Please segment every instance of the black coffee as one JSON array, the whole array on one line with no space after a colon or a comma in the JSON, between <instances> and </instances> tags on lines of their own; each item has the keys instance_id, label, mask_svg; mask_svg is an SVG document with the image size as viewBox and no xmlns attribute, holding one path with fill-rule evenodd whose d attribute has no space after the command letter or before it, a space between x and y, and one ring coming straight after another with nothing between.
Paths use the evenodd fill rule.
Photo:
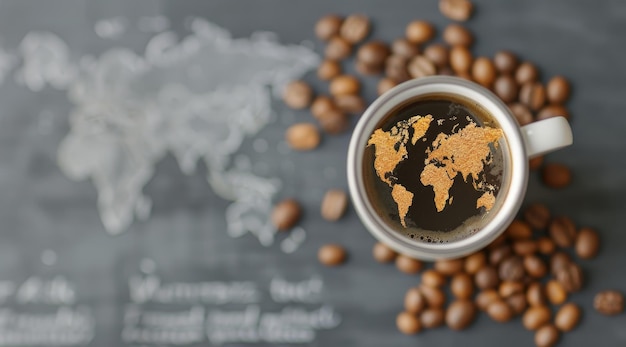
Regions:
<instances>
[{"instance_id":1,"label":"black coffee","mask_svg":"<svg viewBox=\"0 0 626 347\"><path fill-rule=\"evenodd\" d=\"M447 94L426 95L409 101L397 107L381 120L369 139L364 158L364 178L368 197L381 217L396 230L410 237L428 242L444 242L461 239L478 231L489 219L489 212L497 210L498 197L505 172L503 151L508 151L502 131L488 113L470 100Z\"/></svg>"}]
</instances>

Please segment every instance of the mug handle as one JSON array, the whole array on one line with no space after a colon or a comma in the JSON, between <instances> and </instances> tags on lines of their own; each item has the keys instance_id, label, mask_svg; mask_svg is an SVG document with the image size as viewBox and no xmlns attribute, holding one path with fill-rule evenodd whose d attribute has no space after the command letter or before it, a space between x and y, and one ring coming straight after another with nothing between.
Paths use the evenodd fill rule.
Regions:
<instances>
[{"instance_id":1,"label":"mug handle","mask_svg":"<svg viewBox=\"0 0 626 347\"><path fill-rule=\"evenodd\" d=\"M532 158L573 144L573 137L571 128L566 118L558 116L531 123L520 128L524 141L528 158Z\"/></svg>"}]
</instances>

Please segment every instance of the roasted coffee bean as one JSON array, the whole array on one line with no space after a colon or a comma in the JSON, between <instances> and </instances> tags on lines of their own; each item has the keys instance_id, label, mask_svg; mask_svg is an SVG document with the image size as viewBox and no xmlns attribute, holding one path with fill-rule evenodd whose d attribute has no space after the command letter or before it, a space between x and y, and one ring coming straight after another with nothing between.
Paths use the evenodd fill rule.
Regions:
<instances>
[{"instance_id":1,"label":"roasted coffee bean","mask_svg":"<svg viewBox=\"0 0 626 347\"><path fill-rule=\"evenodd\" d=\"M499 295L503 298L507 298L515 294L522 293L523 293L524 289L524 287L523 283L514 281L504 281L500 283L498 290Z\"/></svg>"},{"instance_id":2,"label":"roasted coffee bean","mask_svg":"<svg viewBox=\"0 0 626 347\"><path fill-rule=\"evenodd\" d=\"M328 112L337 108L334 102L330 97L322 95L316 98L311 105L311 112L314 117L319 120L325 116Z\"/></svg>"},{"instance_id":3,"label":"roasted coffee bean","mask_svg":"<svg viewBox=\"0 0 626 347\"><path fill-rule=\"evenodd\" d=\"M545 263L541 258L533 254L529 254L524 257L523 262L525 272L529 275L534 278L542 278L548 273L548 269Z\"/></svg>"},{"instance_id":4,"label":"roasted coffee bean","mask_svg":"<svg viewBox=\"0 0 626 347\"><path fill-rule=\"evenodd\" d=\"M434 75L436 74L436 67L434 63L424 56L419 55L412 58L409 62L407 67L409 74L412 78L417 78Z\"/></svg>"},{"instance_id":5,"label":"roasted coffee bean","mask_svg":"<svg viewBox=\"0 0 626 347\"><path fill-rule=\"evenodd\" d=\"M501 301L501 299L499 295L496 290L492 289L489 289L479 292L475 299L475 302L478 308L483 311L487 310L490 304L496 301Z\"/></svg>"},{"instance_id":6,"label":"roasted coffee bean","mask_svg":"<svg viewBox=\"0 0 626 347\"><path fill-rule=\"evenodd\" d=\"M446 276L451 276L460 272L463 271L464 263L462 259L448 259L444 260L439 260L435 261L434 265L434 269L440 273Z\"/></svg>"},{"instance_id":7,"label":"roasted coffee bean","mask_svg":"<svg viewBox=\"0 0 626 347\"><path fill-rule=\"evenodd\" d=\"M496 71L494 66L492 62L489 58L483 57L478 57L474 62L472 66L472 77L475 81L484 86L488 88L491 87L495 80L496 76Z\"/></svg>"},{"instance_id":8,"label":"roasted coffee bean","mask_svg":"<svg viewBox=\"0 0 626 347\"><path fill-rule=\"evenodd\" d=\"M543 85L539 82L529 82L522 85L520 89L519 96L519 101L529 107L533 111L538 111L545 103L545 89Z\"/></svg>"},{"instance_id":9,"label":"roasted coffee bean","mask_svg":"<svg viewBox=\"0 0 626 347\"><path fill-rule=\"evenodd\" d=\"M404 57L396 55L392 55L387 58L385 65L385 73L388 78L390 78L398 83L403 82L411 78L410 77L407 67L409 61Z\"/></svg>"},{"instance_id":10,"label":"roasted coffee bean","mask_svg":"<svg viewBox=\"0 0 626 347\"><path fill-rule=\"evenodd\" d=\"M510 256L502 261L499 266L499 270L498 271L500 279L504 281L520 281L524 278L525 272L522 258L518 256Z\"/></svg>"},{"instance_id":11,"label":"roasted coffee bean","mask_svg":"<svg viewBox=\"0 0 626 347\"><path fill-rule=\"evenodd\" d=\"M324 81L329 80L341 74L342 70L340 65L337 61L333 60L325 59L319 66L317 70L317 75L319 79Z\"/></svg>"},{"instance_id":12,"label":"roasted coffee bean","mask_svg":"<svg viewBox=\"0 0 626 347\"><path fill-rule=\"evenodd\" d=\"M419 50L417 45L411 42L404 38L399 38L394 40L392 44L391 49L392 54L406 58L407 60L419 54Z\"/></svg>"},{"instance_id":13,"label":"roasted coffee bean","mask_svg":"<svg viewBox=\"0 0 626 347\"><path fill-rule=\"evenodd\" d=\"M415 314L419 313L424 309L426 305L426 301L418 288L411 288L406 292L404 300L404 307L406 311Z\"/></svg>"},{"instance_id":14,"label":"roasted coffee bean","mask_svg":"<svg viewBox=\"0 0 626 347\"><path fill-rule=\"evenodd\" d=\"M514 314L515 315L519 315L523 313L526 309L528 306L524 293L518 293L512 295L506 299L507 304L510 306Z\"/></svg>"},{"instance_id":15,"label":"roasted coffee bean","mask_svg":"<svg viewBox=\"0 0 626 347\"><path fill-rule=\"evenodd\" d=\"M347 94L343 95L339 95L335 96L334 100L334 104L336 105L338 109L345 113L358 114L362 113L365 109L365 102L361 96L352 94Z\"/></svg>"},{"instance_id":16,"label":"roasted coffee bean","mask_svg":"<svg viewBox=\"0 0 626 347\"><path fill-rule=\"evenodd\" d=\"M543 204L536 203L530 205L525 209L524 214L524 219L533 229L538 230L542 230L546 229L550 220L550 212L548 208Z\"/></svg>"},{"instance_id":17,"label":"roasted coffee bean","mask_svg":"<svg viewBox=\"0 0 626 347\"><path fill-rule=\"evenodd\" d=\"M446 43L451 46L460 46L469 47L473 42L473 36L471 32L465 27L459 24L452 23L448 25L444 30L443 34L443 38Z\"/></svg>"},{"instance_id":18,"label":"roasted coffee bean","mask_svg":"<svg viewBox=\"0 0 626 347\"><path fill-rule=\"evenodd\" d=\"M357 60L366 64L374 66L382 66L385 62L386 58L389 56L390 52L389 48L387 44L381 41L371 41L361 46L357 52Z\"/></svg>"},{"instance_id":19,"label":"roasted coffee bean","mask_svg":"<svg viewBox=\"0 0 626 347\"><path fill-rule=\"evenodd\" d=\"M349 75L340 75L331 80L329 88L331 94L335 96L339 95L354 94L358 94L361 86L359 81L356 77Z\"/></svg>"},{"instance_id":20,"label":"roasted coffee bean","mask_svg":"<svg viewBox=\"0 0 626 347\"><path fill-rule=\"evenodd\" d=\"M537 347L551 347L555 345L558 341L560 337L560 334L558 330L554 325L550 324L543 326L536 331L534 341Z\"/></svg>"},{"instance_id":21,"label":"roasted coffee bean","mask_svg":"<svg viewBox=\"0 0 626 347\"><path fill-rule=\"evenodd\" d=\"M472 14L473 10L473 3L469 0L439 0L439 9L442 14L448 18L452 20L461 21L467 21Z\"/></svg>"},{"instance_id":22,"label":"roasted coffee bean","mask_svg":"<svg viewBox=\"0 0 626 347\"><path fill-rule=\"evenodd\" d=\"M336 221L341 218L344 214L346 210L348 203L348 197L346 193L342 190L338 189L331 189L326 192L323 198L321 206L321 215L325 220L330 221Z\"/></svg>"},{"instance_id":23,"label":"roasted coffee bean","mask_svg":"<svg viewBox=\"0 0 626 347\"><path fill-rule=\"evenodd\" d=\"M302 151L311 150L317 147L321 140L320 134L316 126L312 124L308 123L299 123L291 126L287 129L285 137L288 145L293 149Z\"/></svg>"},{"instance_id":24,"label":"roasted coffee bean","mask_svg":"<svg viewBox=\"0 0 626 347\"><path fill-rule=\"evenodd\" d=\"M469 300L456 300L449 305L446 311L445 318L446 323L449 328L453 330L462 330L466 328L474 321L476 314L476 308L473 302Z\"/></svg>"},{"instance_id":25,"label":"roasted coffee bean","mask_svg":"<svg viewBox=\"0 0 626 347\"><path fill-rule=\"evenodd\" d=\"M302 81L293 81L288 84L285 88L283 95L283 100L286 105L294 109L301 109L305 108L310 105L313 98L313 90L306 82Z\"/></svg>"},{"instance_id":26,"label":"roasted coffee bean","mask_svg":"<svg viewBox=\"0 0 626 347\"><path fill-rule=\"evenodd\" d=\"M561 283L556 280L551 280L546 283L545 292L549 302L554 305L559 305L563 303L567 300L567 293L561 284Z\"/></svg>"},{"instance_id":27,"label":"roasted coffee bean","mask_svg":"<svg viewBox=\"0 0 626 347\"><path fill-rule=\"evenodd\" d=\"M425 48L423 55L436 65L439 69L448 65L449 57L449 51L447 47L442 44L436 43L432 44Z\"/></svg>"},{"instance_id":28,"label":"roasted coffee bean","mask_svg":"<svg viewBox=\"0 0 626 347\"><path fill-rule=\"evenodd\" d=\"M439 75L446 76L455 76L455 73L453 69L447 66L443 66L445 67L440 68L438 72Z\"/></svg>"},{"instance_id":29,"label":"roasted coffee bean","mask_svg":"<svg viewBox=\"0 0 626 347\"><path fill-rule=\"evenodd\" d=\"M332 15L327 15L319 19L315 26L315 33L317 37L321 40L326 41L335 36L339 34L339 31L342 24L343 20L340 16L331 14Z\"/></svg>"},{"instance_id":30,"label":"roasted coffee bean","mask_svg":"<svg viewBox=\"0 0 626 347\"><path fill-rule=\"evenodd\" d=\"M407 25L405 34L408 41L417 44L423 43L433 38L435 34L435 27L431 23L421 20L417 20L413 21Z\"/></svg>"},{"instance_id":31,"label":"roasted coffee bean","mask_svg":"<svg viewBox=\"0 0 626 347\"><path fill-rule=\"evenodd\" d=\"M416 274L421 270L423 265L421 261L401 254L396 257L395 263L396 267L402 272L406 274Z\"/></svg>"},{"instance_id":32,"label":"roasted coffee bean","mask_svg":"<svg viewBox=\"0 0 626 347\"><path fill-rule=\"evenodd\" d=\"M464 268L465 272L472 275L476 274L481 268L485 266L487 262L486 255L482 250L478 252L470 255L465 259Z\"/></svg>"},{"instance_id":33,"label":"roasted coffee bean","mask_svg":"<svg viewBox=\"0 0 626 347\"><path fill-rule=\"evenodd\" d=\"M489 261L492 265L496 266L500 264L501 262L512 254L512 250L510 246L511 245L506 244L501 246L500 246L491 250L489 254Z\"/></svg>"},{"instance_id":34,"label":"roasted coffee bean","mask_svg":"<svg viewBox=\"0 0 626 347\"><path fill-rule=\"evenodd\" d=\"M528 62L524 62L518 66L516 70L515 77L518 84L522 85L528 83L535 82L538 78L539 73L536 67L532 64Z\"/></svg>"},{"instance_id":35,"label":"roasted coffee bean","mask_svg":"<svg viewBox=\"0 0 626 347\"><path fill-rule=\"evenodd\" d=\"M339 134L345 132L348 128L350 124L349 120L345 113L337 109L332 109L327 112L320 118L318 120L321 127L326 133L333 135Z\"/></svg>"},{"instance_id":36,"label":"roasted coffee bean","mask_svg":"<svg viewBox=\"0 0 626 347\"><path fill-rule=\"evenodd\" d=\"M567 332L573 330L578 324L582 315L582 312L579 306L574 303L570 302L563 305L557 312L555 316L555 325L559 330L563 332Z\"/></svg>"},{"instance_id":37,"label":"roasted coffee bean","mask_svg":"<svg viewBox=\"0 0 626 347\"><path fill-rule=\"evenodd\" d=\"M492 289L497 287L500 281L497 272L495 268L490 266L486 266L481 269L475 274L475 283L478 288L483 289Z\"/></svg>"},{"instance_id":38,"label":"roasted coffee bean","mask_svg":"<svg viewBox=\"0 0 626 347\"><path fill-rule=\"evenodd\" d=\"M542 237L537 240L538 249L539 253L546 255L550 255L553 254L556 248L554 241L548 237Z\"/></svg>"},{"instance_id":39,"label":"roasted coffee bean","mask_svg":"<svg viewBox=\"0 0 626 347\"><path fill-rule=\"evenodd\" d=\"M534 254L537 250L537 245L535 241L533 240L525 239L527 240L516 240L513 244L513 249L514 253L522 256Z\"/></svg>"},{"instance_id":40,"label":"roasted coffee bean","mask_svg":"<svg viewBox=\"0 0 626 347\"><path fill-rule=\"evenodd\" d=\"M527 309L522 318L522 322L525 328L529 330L536 330L544 325L549 323L552 317L552 313L549 307L545 306L532 306Z\"/></svg>"},{"instance_id":41,"label":"roasted coffee bean","mask_svg":"<svg viewBox=\"0 0 626 347\"><path fill-rule=\"evenodd\" d=\"M378 262L383 263L389 263L395 260L397 253L392 249L387 246L381 242L377 242L374 246L372 252L373 256Z\"/></svg>"},{"instance_id":42,"label":"roasted coffee bean","mask_svg":"<svg viewBox=\"0 0 626 347\"><path fill-rule=\"evenodd\" d=\"M543 165L544 157L543 155L541 156L534 157L529 160L529 170L531 171L535 171L539 169Z\"/></svg>"},{"instance_id":43,"label":"roasted coffee bean","mask_svg":"<svg viewBox=\"0 0 626 347\"><path fill-rule=\"evenodd\" d=\"M513 102L517 100L519 91L518 84L512 76L508 75L500 75L495 81L493 87L494 91L498 97L500 97L504 102L509 103Z\"/></svg>"},{"instance_id":44,"label":"roasted coffee bean","mask_svg":"<svg viewBox=\"0 0 626 347\"><path fill-rule=\"evenodd\" d=\"M566 187L571 183L572 179L571 171L566 165L555 163L551 163L544 166L542 174L543 181L547 186L552 188L559 189Z\"/></svg>"},{"instance_id":45,"label":"roasted coffee bean","mask_svg":"<svg viewBox=\"0 0 626 347\"><path fill-rule=\"evenodd\" d=\"M342 246L335 244L328 244L320 248L318 252L318 259L321 264L328 266L337 266L342 264L345 262L347 255L346 250Z\"/></svg>"},{"instance_id":46,"label":"roasted coffee bean","mask_svg":"<svg viewBox=\"0 0 626 347\"><path fill-rule=\"evenodd\" d=\"M279 230L284 231L289 229L296 225L299 220L301 216L302 211L299 203L294 199L285 199L274 206L271 215L271 220L273 225Z\"/></svg>"},{"instance_id":47,"label":"roasted coffee bean","mask_svg":"<svg viewBox=\"0 0 626 347\"><path fill-rule=\"evenodd\" d=\"M377 88L377 94L380 95L384 94L387 91L391 89L397 85L397 82L392 79L393 78L386 77L381 79L378 83Z\"/></svg>"},{"instance_id":48,"label":"roasted coffee bean","mask_svg":"<svg viewBox=\"0 0 626 347\"><path fill-rule=\"evenodd\" d=\"M494 250L506 245L508 241L508 236L506 233L502 233L493 241L487 246L487 250L491 252ZM489 253L490 257L491 258L491 253L490 255ZM491 263L491 259L490 260Z\"/></svg>"},{"instance_id":49,"label":"roasted coffee bean","mask_svg":"<svg viewBox=\"0 0 626 347\"><path fill-rule=\"evenodd\" d=\"M473 294L474 290L473 280L469 274L465 273L458 273L454 275L451 281L450 288L452 293L457 299L461 299L466 300L471 298Z\"/></svg>"},{"instance_id":50,"label":"roasted coffee bean","mask_svg":"<svg viewBox=\"0 0 626 347\"><path fill-rule=\"evenodd\" d=\"M370 29L370 21L368 17L364 15L358 14L354 14L345 18L340 28L340 34L344 39L350 43L354 44L362 41L366 38L369 33Z\"/></svg>"},{"instance_id":51,"label":"roasted coffee bean","mask_svg":"<svg viewBox=\"0 0 626 347\"><path fill-rule=\"evenodd\" d=\"M382 73L384 65L374 65L368 64L362 61L357 60L356 65L355 63L355 68L358 73L362 75L369 76L378 75Z\"/></svg>"},{"instance_id":52,"label":"roasted coffee bean","mask_svg":"<svg viewBox=\"0 0 626 347\"><path fill-rule=\"evenodd\" d=\"M568 81L562 76L554 76L547 84L547 98L551 103L560 104L564 103L568 99L570 92L570 86Z\"/></svg>"},{"instance_id":53,"label":"roasted coffee bean","mask_svg":"<svg viewBox=\"0 0 626 347\"><path fill-rule=\"evenodd\" d=\"M547 301L546 295L543 287L541 283L537 282L532 282L528 287L526 293L526 299L529 305L534 306L539 306L546 305Z\"/></svg>"},{"instance_id":54,"label":"roasted coffee bean","mask_svg":"<svg viewBox=\"0 0 626 347\"><path fill-rule=\"evenodd\" d=\"M420 322L423 327L429 329L435 328L440 326L444 323L445 319L445 313L442 307L437 307L435 308L428 308L422 311L419 317Z\"/></svg>"},{"instance_id":55,"label":"roasted coffee bean","mask_svg":"<svg viewBox=\"0 0 626 347\"><path fill-rule=\"evenodd\" d=\"M486 311L490 318L497 322L503 323L509 321L513 316L513 311L511 307L505 302L501 300L497 300L492 302L487 306Z\"/></svg>"},{"instance_id":56,"label":"roasted coffee bean","mask_svg":"<svg viewBox=\"0 0 626 347\"><path fill-rule=\"evenodd\" d=\"M418 333L422 328L420 322L416 316L408 312L403 312L398 315L396 319L396 323L398 330L404 334L408 335L412 335Z\"/></svg>"},{"instance_id":57,"label":"roasted coffee bean","mask_svg":"<svg viewBox=\"0 0 626 347\"><path fill-rule=\"evenodd\" d=\"M596 311L602 314L607 315L616 315L622 313L624 310L624 297L622 293L618 291L614 290L606 290L604 291L598 292L594 298L593 305Z\"/></svg>"},{"instance_id":58,"label":"roasted coffee bean","mask_svg":"<svg viewBox=\"0 0 626 347\"><path fill-rule=\"evenodd\" d=\"M567 265L572 262L572 261L568 254L567 254L563 252L560 252L553 254L550 259L550 271L554 276L560 270L566 267L566 265Z\"/></svg>"},{"instance_id":59,"label":"roasted coffee bean","mask_svg":"<svg viewBox=\"0 0 626 347\"><path fill-rule=\"evenodd\" d=\"M565 117L567 119L571 118L567 110L564 106L556 104L551 104L553 105L548 105L539 110L537 114L537 120L541 120L554 117L561 116Z\"/></svg>"},{"instance_id":60,"label":"roasted coffee bean","mask_svg":"<svg viewBox=\"0 0 626 347\"><path fill-rule=\"evenodd\" d=\"M424 285L420 285L419 289L426 301L428 307L433 308L438 308L442 307L445 303L446 299L445 293L441 289Z\"/></svg>"},{"instance_id":61,"label":"roasted coffee bean","mask_svg":"<svg viewBox=\"0 0 626 347\"><path fill-rule=\"evenodd\" d=\"M562 216L553 219L549 226L549 234L557 246L564 248L567 248L573 246L576 238L576 228L574 224L570 218Z\"/></svg>"},{"instance_id":62,"label":"roasted coffee bean","mask_svg":"<svg viewBox=\"0 0 626 347\"><path fill-rule=\"evenodd\" d=\"M514 103L509 105L511 111L515 117L520 126L523 126L533 122L533 115L526 105L519 103Z\"/></svg>"},{"instance_id":63,"label":"roasted coffee bean","mask_svg":"<svg viewBox=\"0 0 626 347\"><path fill-rule=\"evenodd\" d=\"M517 69L518 63L517 57L511 52L507 51L498 51L494 56L494 64L496 68L500 73L505 74L512 75L515 71Z\"/></svg>"},{"instance_id":64,"label":"roasted coffee bean","mask_svg":"<svg viewBox=\"0 0 626 347\"><path fill-rule=\"evenodd\" d=\"M511 239L516 240L521 240L530 239L532 236L532 232L531 228L529 224L523 221L516 219L509 225L505 231L506 235Z\"/></svg>"},{"instance_id":65,"label":"roasted coffee bean","mask_svg":"<svg viewBox=\"0 0 626 347\"><path fill-rule=\"evenodd\" d=\"M444 275L437 271L433 269L425 270L421 277L421 283L427 286L433 287L436 288L443 286L446 282L446 278Z\"/></svg>"},{"instance_id":66,"label":"roasted coffee bean","mask_svg":"<svg viewBox=\"0 0 626 347\"><path fill-rule=\"evenodd\" d=\"M577 256L583 259L592 259L598 254L600 241L598 234L594 229L590 228L583 228L578 232L575 243L575 248Z\"/></svg>"},{"instance_id":67,"label":"roasted coffee bean","mask_svg":"<svg viewBox=\"0 0 626 347\"><path fill-rule=\"evenodd\" d=\"M561 284L566 291L570 292L575 292L580 291L583 285L584 277L581 267L579 265L572 262L560 269L556 273L556 278Z\"/></svg>"},{"instance_id":68,"label":"roasted coffee bean","mask_svg":"<svg viewBox=\"0 0 626 347\"><path fill-rule=\"evenodd\" d=\"M471 53L467 47L458 45L453 47L450 51L450 55L449 62L453 70L458 73L468 72L472 65L473 61L473 57Z\"/></svg>"},{"instance_id":69,"label":"roasted coffee bean","mask_svg":"<svg viewBox=\"0 0 626 347\"><path fill-rule=\"evenodd\" d=\"M350 43L343 38L339 36L333 36L329 41L325 49L325 58L332 60L341 60L346 58L350 55L352 51L352 47Z\"/></svg>"}]
</instances>

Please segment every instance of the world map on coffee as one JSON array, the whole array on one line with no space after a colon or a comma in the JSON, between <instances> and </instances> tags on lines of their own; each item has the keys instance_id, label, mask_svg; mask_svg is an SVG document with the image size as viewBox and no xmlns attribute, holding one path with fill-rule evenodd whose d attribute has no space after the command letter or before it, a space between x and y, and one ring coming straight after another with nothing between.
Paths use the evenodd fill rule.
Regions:
<instances>
[{"instance_id":1,"label":"world map on coffee","mask_svg":"<svg viewBox=\"0 0 626 347\"><path fill-rule=\"evenodd\" d=\"M450 192L459 174L464 183L472 186L474 190L481 193L475 202L476 209L483 208L487 212L494 206L496 198L494 193L497 187L485 180L483 173L493 160L492 148L498 148L498 141L502 136L502 130L485 126L479 126L469 116L466 122L454 124L451 132L437 132L437 127L446 122L453 122L455 118L449 119L435 119L431 114L422 116L416 115L404 120L400 120L387 131L380 128L375 130L369 139L367 146L374 146L374 167L377 177L391 188L391 195L397 206L397 210L402 226L407 227L407 214L413 202L415 194L397 179L396 170L399 164L413 156L420 156L425 159L422 171L416 170L414 178L424 186L431 187L434 193L434 204L437 212L441 212L454 203L454 196ZM427 131L434 140L420 153L415 153L416 144L426 140Z\"/></svg>"}]
</instances>

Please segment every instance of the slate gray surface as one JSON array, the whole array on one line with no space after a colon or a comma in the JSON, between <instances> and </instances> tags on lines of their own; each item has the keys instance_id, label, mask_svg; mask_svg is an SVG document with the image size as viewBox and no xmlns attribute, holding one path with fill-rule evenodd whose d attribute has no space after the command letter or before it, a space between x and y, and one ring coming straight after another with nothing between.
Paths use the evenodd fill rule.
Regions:
<instances>
[{"instance_id":1,"label":"slate gray surface","mask_svg":"<svg viewBox=\"0 0 626 347\"><path fill-rule=\"evenodd\" d=\"M373 261L370 252L374 242L351 209L342 221L332 225L318 218L318 205L325 190L332 187L346 188L344 161L349 134L325 139L321 148L313 153L265 156L285 184L280 196L298 196L307 210L302 226L309 231L306 244L293 255L282 254L276 246L264 248L252 237L234 240L226 237L223 213L227 203L214 195L203 178L203 170L191 177L183 176L171 156L158 165L157 174L145 190L154 200L153 214L147 222L136 222L128 232L114 238L105 233L96 210L96 191L90 182L72 182L61 173L55 163L56 147L68 129L67 116L70 106L61 93L47 89L35 95L9 80L0 90L0 279L21 280L33 274L61 273L77 284L80 302L93 308L98 328L92 346L120 346L121 312L125 295L126 277L143 257L153 258L164 277L203 281L208 276L222 280L248 279L266 283L274 273L296 279L318 273L326 284L324 301L336 307L343 317L342 325L333 330L320 332L313 346L503 346L531 346L533 335L521 327L519 319L507 324L495 324L482 314L470 330L459 332L439 329L411 337L401 335L395 328L395 316L400 310L404 292L419 281ZM578 225L596 227L602 234L602 252L597 259L583 263L588 280L584 291L571 297L585 309L581 327L563 337L560 346L626 346L626 313L610 319L592 311L592 297L599 289L618 288L626 292L626 234L623 227L626 187L626 166L624 162L626 118L622 113L626 107L626 44L626 4L622 1L476 1L477 12L468 24L478 39L473 52L489 56L500 49L509 49L538 64L544 77L563 73L573 82L573 94L569 107L573 116L575 146L547 157L548 161L568 163L574 171L573 186L558 192L542 187L536 174L532 177L526 201L546 201L556 214L572 215ZM406 23L415 18L429 19L441 28L449 22L438 13L436 1L300 1L278 0L248 1L15 1L0 1L0 35L5 45L15 47L26 33L32 30L48 30L60 35L75 52L97 54L112 44L97 37L92 28L95 20L122 15L132 21L140 16L164 14L179 31L186 16L201 16L228 29L236 37L245 37L257 30L275 31L283 44L312 40L319 53L323 46L312 35L313 24L322 14L363 12L371 16L374 22L373 37L389 40L402 35ZM318 246L330 242L345 244L351 253L348 265L338 269L323 268L315 262ZM45 109L55 114L50 135L42 136L37 132L37 115ZM127 35L114 43L142 50L148 37ZM286 124L280 122L263 130L259 136L269 139L281 139ZM60 257L52 268L41 265L40 253L52 248ZM336 168L335 180L323 179L319 168ZM374 79L365 79L366 96L371 100L374 95ZM293 163L293 171L278 169L285 160ZM277 101L274 108L278 114L290 113ZM307 77L320 91L325 87L311 75ZM252 154L250 144L245 144L241 152ZM305 112L297 112L294 117L311 117Z\"/></svg>"}]
</instances>

